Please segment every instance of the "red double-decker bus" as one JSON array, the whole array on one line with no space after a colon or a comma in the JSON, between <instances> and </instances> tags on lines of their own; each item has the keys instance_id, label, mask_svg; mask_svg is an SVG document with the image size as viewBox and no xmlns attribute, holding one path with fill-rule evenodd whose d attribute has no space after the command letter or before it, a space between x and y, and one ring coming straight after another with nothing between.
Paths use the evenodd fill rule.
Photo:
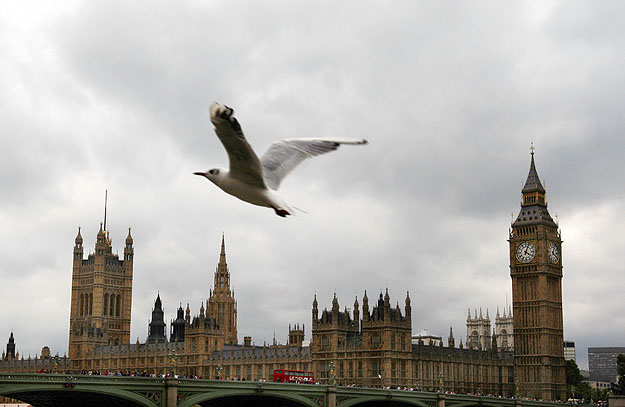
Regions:
<instances>
[{"instance_id":1,"label":"red double-decker bus","mask_svg":"<svg viewBox=\"0 0 625 407\"><path fill-rule=\"evenodd\" d=\"M289 383L312 384L314 383L314 376L313 372L309 371L303 371L289 370L277 369L273 371L273 382Z\"/></svg>"}]
</instances>

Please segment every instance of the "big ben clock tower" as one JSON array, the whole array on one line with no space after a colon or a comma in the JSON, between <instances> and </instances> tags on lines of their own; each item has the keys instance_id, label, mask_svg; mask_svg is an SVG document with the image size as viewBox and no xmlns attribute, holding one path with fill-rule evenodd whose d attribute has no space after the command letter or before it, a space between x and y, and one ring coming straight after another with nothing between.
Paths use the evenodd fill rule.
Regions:
<instances>
[{"instance_id":1,"label":"big ben clock tower","mask_svg":"<svg viewBox=\"0 0 625 407\"><path fill-rule=\"evenodd\" d=\"M535 167L533 146L532 145L530 170L525 184L522 190L522 200L520 212L512 225L509 238L510 252L510 273L512 281L513 312L514 318L515 380L518 384L518 396L549 400L563 400L565 396L565 377L563 345L562 298L561 282L562 276L562 260L561 239L557 224L552 219L547 209L546 192L540 181Z\"/></svg>"}]
</instances>

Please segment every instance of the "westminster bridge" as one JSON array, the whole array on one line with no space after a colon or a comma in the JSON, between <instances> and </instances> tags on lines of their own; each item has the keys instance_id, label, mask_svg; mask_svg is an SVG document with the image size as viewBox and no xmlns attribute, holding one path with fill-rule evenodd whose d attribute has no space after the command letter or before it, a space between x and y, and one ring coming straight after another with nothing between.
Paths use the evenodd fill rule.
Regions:
<instances>
[{"instance_id":1,"label":"westminster bridge","mask_svg":"<svg viewBox=\"0 0 625 407\"><path fill-rule=\"evenodd\" d=\"M20 400L36 407L66 407L81 406L108 407L112 406L163 407L223 406L234 407L252 406L291 407L404 407L410 406L431 407L446 407L499 406L522 407L562 406L562 403L480 396L413 391L319 385L301 385L265 382L129 377L52 374L5 374L0 374L0 395Z\"/></svg>"}]
</instances>

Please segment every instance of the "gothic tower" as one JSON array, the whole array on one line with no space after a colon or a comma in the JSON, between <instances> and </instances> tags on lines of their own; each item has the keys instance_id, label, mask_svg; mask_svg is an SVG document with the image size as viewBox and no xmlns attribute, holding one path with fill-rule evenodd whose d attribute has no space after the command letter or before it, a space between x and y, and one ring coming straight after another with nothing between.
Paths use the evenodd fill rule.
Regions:
<instances>
[{"instance_id":1,"label":"gothic tower","mask_svg":"<svg viewBox=\"0 0 625 407\"><path fill-rule=\"evenodd\" d=\"M230 275L226 260L224 235L222 236L220 259L215 272L214 281L214 287L211 291L207 303L207 317L216 320L218 327L224 331L226 344L238 344L237 333L237 304L235 299L233 290L230 289Z\"/></svg>"},{"instance_id":2,"label":"gothic tower","mask_svg":"<svg viewBox=\"0 0 625 407\"><path fill-rule=\"evenodd\" d=\"M478 318L477 310L475 310L474 317L472 319L469 308L466 324L467 332L467 347L474 349L486 350L491 348L491 322L488 310L485 319L483 316L481 307L480 309Z\"/></svg>"},{"instance_id":3,"label":"gothic tower","mask_svg":"<svg viewBox=\"0 0 625 407\"><path fill-rule=\"evenodd\" d=\"M79 228L73 252L72 289L70 319L69 353L73 366L79 366L79 359L96 346L126 344L130 343L130 328L133 270L133 240L129 230L125 243L123 259L112 253L112 243L107 232L103 230L102 222L96 240L95 251L89 254L87 258L83 258L83 240Z\"/></svg>"},{"instance_id":4,"label":"gothic tower","mask_svg":"<svg viewBox=\"0 0 625 407\"><path fill-rule=\"evenodd\" d=\"M12 330L7 344L6 353L3 358L10 359L14 359L16 358L15 347L14 336Z\"/></svg>"},{"instance_id":5,"label":"gothic tower","mask_svg":"<svg viewBox=\"0 0 625 407\"><path fill-rule=\"evenodd\" d=\"M159 293L156 298L154 308L152 312L152 318L149 324L148 330L148 334L147 343L155 343L157 342L162 343L167 341L166 333L166 325L164 321L164 312L162 308L162 304Z\"/></svg>"},{"instance_id":6,"label":"gothic tower","mask_svg":"<svg viewBox=\"0 0 625 407\"><path fill-rule=\"evenodd\" d=\"M170 342L184 342L185 336L185 314L181 304L177 311L177 315L176 320L172 321L170 325L171 327Z\"/></svg>"},{"instance_id":7,"label":"gothic tower","mask_svg":"<svg viewBox=\"0 0 625 407\"><path fill-rule=\"evenodd\" d=\"M546 192L541 183L535 167L533 146L532 148L530 169L527 180L522 190L522 201L519 215L513 223L509 235L510 269L512 284L514 323L515 379L519 384L519 396L537 398L547 400L562 400L565 396L565 379L563 347L562 296L561 284L562 274L562 259L560 231L547 210Z\"/></svg>"},{"instance_id":8,"label":"gothic tower","mask_svg":"<svg viewBox=\"0 0 625 407\"><path fill-rule=\"evenodd\" d=\"M498 348L506 350L513 350L514 346L514 342L513 333L514 332L513 317L511 308L508 306L506 311L506 307L504 307L503 314L500 314L498 307L497 312L495 320L495 326L497 338L497 342Z\"/></svg>"}]
</instances>

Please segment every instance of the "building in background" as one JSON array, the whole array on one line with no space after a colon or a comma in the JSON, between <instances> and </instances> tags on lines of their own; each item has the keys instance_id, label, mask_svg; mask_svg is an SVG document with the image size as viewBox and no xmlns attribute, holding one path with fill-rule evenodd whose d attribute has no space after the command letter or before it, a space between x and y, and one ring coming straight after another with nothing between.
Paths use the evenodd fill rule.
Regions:
<instances>
[{"instance_id":1,"label":"building in background","mask_svg":"<svg viewBox=\"0 0 625 407\"><path fill-rule=\"evenodd\" d=\"M514 322L511 306L504 307L503 314L500 314L498 307L495 322L495 329L497 337L497 344L499 348L510 351L514 351Z\"/></svg>"},{"instance_id":2,"label":"building in background","mask_svg":"<svg viewBox=\"0 0 625 407\"><path fill-rule=\"evenodd\" d=\"M429 345L439 346L442 342L442 336L437 336L430 333L427 329L423 329L416 335L412 336L412 343L416 345L420 342L424 344Z\"/></svg>"},{"instance_id":3,"label":"building in background","mask_svg":"<svg viewBox=\"0 0 625 407\"><path fill-rule=\"evenodd\" d=\"M619 354L625 354L625 347L588 347L588 360L590 377L588 381L595 382L601 382L608 383L615 382L618 374L617 371L617 358Z\"/></svg>"},{"instance_id":4,"label":"building in background","mask_svg":"<svg viewBox=\"0 0 625 407\"><path fill-rule=\"evenodd\" d=\"M474 317L471 317L471 313L469 308L466 322L467 340L466 345L474 348L489 349L492 341L491 326L491 322L488 309L487 309L485 319L482 315L482 310L480 307L479 316L477 310L474 310ZM498 348L510 351L514 351L514 323L511 306L507 305L501 314L498 306L495 320L495 326L494 333Z\"/></svg>"},{"instance_id":5,"label":"building in background","mask_svg":"<svg viewBox=\"0 0 625 407\"><path fill-rule=\"evenodd\" d=\"M483 318L482 309L480 308L478 317L477 310L474 311L474 318L471 317L470 309L468 310L468 314L466 322L467 332L467 347L474 349L482 349L486 350L491 348L491 322L488 310L486 312L486 317Z\"/></svg>"},{"instance_id":6,"label":"building in background","mask_svg":"<svg viewBox=\"0 0 625 407\"><path fill-rule=\"evenodd\" d=\"M576 361L576 357L575 342L573 341L564 341L564 356L565 360L569 360Z\"/></svg>"}]
</instances>

